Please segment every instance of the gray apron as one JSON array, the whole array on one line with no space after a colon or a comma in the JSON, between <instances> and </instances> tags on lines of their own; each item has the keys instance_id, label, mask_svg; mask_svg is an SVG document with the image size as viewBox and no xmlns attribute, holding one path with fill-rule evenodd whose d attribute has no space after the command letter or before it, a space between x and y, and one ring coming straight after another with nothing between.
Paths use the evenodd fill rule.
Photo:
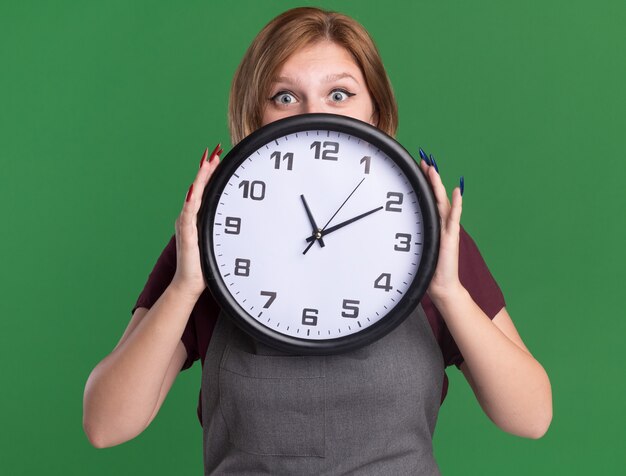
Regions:
<instances>
[{"instance_id":1,"label":"gray apron","mask_svg":"<svg viewBox=\"0 0 626 476\"><path fill-rule=\"evenodd\" d=\"M444 370L442 355L421 305L400 326L383 338L361 349L336 356L291 356L272 349L252 339L233 325L226 316L220 315L207 350L202 375L202 409L205 474L262 475L438 475L439 470L433 455L432 438L440 405Z\"/></svg>"}]
</instances>

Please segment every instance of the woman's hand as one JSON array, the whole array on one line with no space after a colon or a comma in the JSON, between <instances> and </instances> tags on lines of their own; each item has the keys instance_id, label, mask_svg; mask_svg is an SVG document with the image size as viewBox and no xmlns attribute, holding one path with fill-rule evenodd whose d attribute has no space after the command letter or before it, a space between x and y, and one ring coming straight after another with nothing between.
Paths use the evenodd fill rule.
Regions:
<instances>
[{"instance_id":1,"label":"woman's hand","mask_svg":"<svg viewBox=\"0 0 626 476\"><path fill-rule=\"evenodd\" d=\"M201 268L197 226L197 214L201 205L201 201L205 187L219 163L219 155L223 152L219 143L208 158L208 149L206 149L202 157L198 173L187 194L181 213L175 223L176 234L177 266L171 285L186 293L198 298L205 288L205 284Z\"/></svg>"},{"instance_id":2,"label":"woman's hand","mask_svg":"<svg viewBox=\"0 0 626 476\"><path fill-rule=\"evenodd\" d=\"M439 257L436 269L428 289L428 294L435 303L452 298L462 289L458 274L459 247L460 220L462 209L462 196L460 187L454 188L452 195L452 204L448 199L446 190L432 158L428 161L424 159L425 155L419 154L423 157L420 167L428 179L433 189L440 218L441 227Z\"/></svg>"},{"instance_id":3,"label":"woman's hand","mask_svg":"<svg viewBox=\"0 0 626 476\"><path fill-rule=\"evenodd\" d=\"M195 303L205 287L200 262L196 218L205 186L219 163L218 157L221 152L218 144L207 162L208 150L204 152L198 173L189 191L181 213L176 222L177 267L171 283L150 308L138 307L116 348L94 368L85 386L83 418L83 426L90 441L95 447L102 448L117 445L140 434L153 420L187 357L187 352L181 338Z\"/></svg>"},{"instance_id":4,"label":"woman's hand","mask_svg":"<svg viewBox=\"0 0 626 476\"><path fill-rule=\"evenodd\" d=\"M505 308L501 309L495 316L487 316L461 284L458 274L459 249L463 183L452 191L452 203L450 203L433 158L420 151L422 159L420 166L432 186L441 220L440 250L437 266L427 293L441 314L463 358L460 368L471 386L483 410L496 425L505 431L522 437L539 438L546 432L552 417L552 402L550 381L544 369L533 357L525 346Z\"/></svg>"}]
</instances>

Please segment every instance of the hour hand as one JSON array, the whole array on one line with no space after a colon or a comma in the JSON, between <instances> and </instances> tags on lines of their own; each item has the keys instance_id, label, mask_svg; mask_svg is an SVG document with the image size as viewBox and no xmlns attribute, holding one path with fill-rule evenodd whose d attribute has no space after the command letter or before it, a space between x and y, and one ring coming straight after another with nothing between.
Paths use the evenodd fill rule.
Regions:
<instances>
[{"instance_id":1,"label":"hour hand","mask_svg":"<svg viewBox=\"0 0 626 476\"><path fill-rule=\"evenodd\" d=\"M309 207L303 194L300 196L309 220L312 227L312 236L306 241L311 241L317 238L318 241L321 247L326 246L321 235L321 231L316 224L311 211Z\"/></svg>"}]
</instances>

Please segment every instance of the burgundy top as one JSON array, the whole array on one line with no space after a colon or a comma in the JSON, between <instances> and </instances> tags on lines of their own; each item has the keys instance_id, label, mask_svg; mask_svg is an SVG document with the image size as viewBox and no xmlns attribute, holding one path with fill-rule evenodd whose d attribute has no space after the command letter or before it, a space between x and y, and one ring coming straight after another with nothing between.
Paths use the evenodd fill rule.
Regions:
<instances>
[{"instance_id":1,"label":"burgundy top","mask_svg":"<svg viewBox=\"0 0 626 476\"><path fill-rule=\"evenodd\" d=\"M459 257L459 277L462 284L485 314L491 319L506 305L500 289L489 270L472 238L461 227ZM189 368L199 358L203 366L206 352L220 309L208 290L206 288L194 307L181 339L187 351L187 358L181 370ZM132 311L133 313L138 307L151 308L170 283L176 271L176 248L175 239L173 235L153 269ZM458 368L464 360L440 313L426 294L421 303L442 353L445 367L455 364ZM447 394L448 380L444 372L444 378L441 402ZM197 415L201 415L200 402Z\"/></svg>"}]
</instances>

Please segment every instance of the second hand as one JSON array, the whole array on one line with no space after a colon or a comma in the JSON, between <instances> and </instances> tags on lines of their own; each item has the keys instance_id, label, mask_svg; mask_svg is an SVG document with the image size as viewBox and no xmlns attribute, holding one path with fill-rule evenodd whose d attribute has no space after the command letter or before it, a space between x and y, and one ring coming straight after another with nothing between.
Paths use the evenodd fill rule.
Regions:
<instances>
[{"instance_id":1,"label":"second hand","mask_svg":"<svg viewBox=\"0 0 626 476\"><path fill-rule=\"evenodd\" d=\"M364 181L365 176L356 186L336 211L331 217L319 233L320 237L323 236L324 231L333 219L339 212ZM303 254L306 254L318 238L315 235L315 238L307 247L303 252Z\"/></svg>"}]
</instances>

